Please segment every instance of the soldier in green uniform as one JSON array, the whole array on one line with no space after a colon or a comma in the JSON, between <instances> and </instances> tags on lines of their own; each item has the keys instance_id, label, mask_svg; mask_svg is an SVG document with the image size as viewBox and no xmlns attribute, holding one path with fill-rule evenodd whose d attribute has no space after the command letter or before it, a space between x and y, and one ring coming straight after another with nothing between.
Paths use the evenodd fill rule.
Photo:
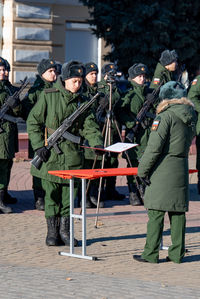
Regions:
<instances>
[{"instance_id":1,"label":"soldier in green uniform","mask_svg":"<svg viewBox=\"0 0 200 299\"><path fill-rule=\"evenodd\" d=\"M9 62L5 59L4 58L5 66L5 85L7 89L8 90L10 95L14 93L18 88L12 85L10 81L9 80L10 66ZM13 204L17 203L17 198L11 196L8 192L7 187L5 190L5 196L4 203L9 204ZM18 129L16 124L15 126L15 133L18 139ZM16 138L16 153L18 150L18 141Z\"/></svg>"},{"instance_id":2,"label":"soldier in green uniform","mask_svg":"<svg viewBox=\"0 0 200 299\"><path fill-rule=\"evenodd\" d=\"M32 87L29 89L27 97L22 102L24 119L26 120L31 110L38 100L40 95L43 90L52 87L53 83L55 82L57 77L56 74L56 62L50 59L42 59L37 68L38 72L38 75L36 75L36 79ZM41 184L41 179L38 177L33 176L33 190L34 194L35 208L38 210L44 210L44 191ZM29 148L28 150L29 154L29 158L33 158L34 154L34 153L29 140Z\"/></svg>"},{"instance_id":3,"label":"soldier in green uniform","mask_svg":"<svg viewBox=\"0 0 200 299\"><path fill-rule=\"evenodd\" d=\"M63 65L61 74L51 89L45 89L41 94L39 100L32 109L27 121L27 127L32 146L34 150L44 162L39 170L32 166L31 171L32 175L42 178L42 186L45 191L45 215L47 223L47 231L46 244L49 246L54 246L59 244L59 238L66 245L70 245L70 226L69 207L70 203L69 200L70 190L68 181L52 175L48 174L48 170L56 170L79 169L83 167L83 152L79 145L67 140L63 140L59 145L62 154L57 154L54 149L49 150L45 147L44 132L42 128L46 127L49 136L60 126L64 119L68 117L81 105L89 99L81 95L80 90L84 75L84 66L75 60ZM98 126L95 121L95 118L90 109L81 115L71 126L69 132L75 135L81 136L88 141L89 145L93 147L98 145L102 145L102 138ZM76 239L74 244L76 247L78 243ZM77 192L77 187L75 187L75 197Z\"/></svg>"},{"instance_id":4,"label":"soldier in green uniform","mask_svg":"<svg viewBox=\"0 0 200 299\"><path fill-rule=\"evenodd\" d=\"M0 175L0 211L4 213L11 213L12 209L4 204L11 203L16 203L16 199L9 196L8 192L7 192L10 179L10 175L14 157L16 152L18 151L18 132L16 123L2 119L0 122L0 143L1 147L0 156L0 170L1 168ZM13 94L16 91L16 87L12 86L10 82L6 78L6 64L3 58L0 58L0 108L4 103L6 98ZM6 103L11 107L6 114L13 116L19 116L20 112L20 106L14 108L12 102Z\"/></svg>"},{"instance_id":5,"label":"soldier in green uniform","mask_svg":"<svg viewBox=\"0 0 200 299\"><path fill-rule=\"evenodd\" d=\"M122 99L120 107L118 109L120 112L118 118L121 124L125 125L126 129L127 135L131 130L135 126L137 121L136 116L143 106L146 100L146 96L151 93L151 90L145 85L146 75L148 71L147 66L141 63L136 63L128 69L129 79L131 83L131 87L123 99ZM150 132L150 128L153 121L154 116L153 111L149 111L149 115L144 121L143 126L140 126L134 137L133 143L137 143L138 146L129 150L128 155L130 159L132 167L137 167L140 159L147 145L148 140ZM135 206L142 205L143 203L137 188L135 178L134 176L129 176L127 177L129 192L129 201L131 205ZM129 139L125 141L130 142ZM129 168L131 166L128 164Z\"/></svg>"},{"instance_id":6,"label":"soldier in green uniform","mask_svg":"<svg viewBox=\"0 0 200 299\"><path fill-rule=\"evenodd\" d=\"M175 72L177 69L178 64L177 63L178 56L175 50L169 51L171 50L164 50L161 54L161 56L155 70L153 78L150 85L150 88L156 88L161 84L163 85L169 81L174 80L175 78Z\"/></svg>"},{"instance_id":7,"label":"soldier in green uniform","mask_svg":"<svg viewBox=\"0 0 200 299\"><path fill-rule=\"evenodd\" d=\"M198 180L197 187L199 195L200 193L200 75L197 75L192 82L188 93L188 97L194 104L195 108L198 118L196 128L196 149L197 153L196 158L196 168L198 171Z\"/></svg>"},{"instance_id":8,"label":"soldier in green uniform","mask_svg":"<svg viewBox=\"0 0 200 299\"><path fill-rule=\"evenodd\" d=\"M142 255L134 255L133 258L138 261L143 262L158 263L160 246L164 224L164 218L165 212L168 212L170 223L172 245L169 247L167 261L172 261L180 264L185 253L185 225L186 221L185 214L188 210L189 200L189 182L188 155L190 146L195 133L196 116L193 103L186 98L187 92L181 83L174 81L170 81L161 87L159 96L163 101L157 106L157 115L152 125L151 132L147 146L139 164L138 170L138 174L147 184L144 197L144 205L148 210L148 218L146 243Z\"/></svg>"}]
</instances>

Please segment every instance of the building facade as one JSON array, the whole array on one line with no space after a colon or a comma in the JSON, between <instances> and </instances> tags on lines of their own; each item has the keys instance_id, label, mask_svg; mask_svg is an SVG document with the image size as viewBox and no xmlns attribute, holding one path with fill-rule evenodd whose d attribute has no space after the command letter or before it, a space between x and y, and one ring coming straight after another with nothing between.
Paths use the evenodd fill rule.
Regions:
<instances>
[{"instance_id":1,"label":"building facade","mask_svg":"<svg viewBox=\"0 0 200 299\"><path fill-rule=\"evenodd\" d=\"M65 62L72 60L78 60L84 63L91 61L97 63L100 70L103 63L102 57L106 53L105 42L101 39L96 38L87 22L89 18L88 8L84 6L77 0L4 0L0 1L1 6L0 18L2 18L0 33L0 48L1 52L0 55L8 60L11 66L10 80L13 84L17 84L27 75L30 82L33 82L35 77L37 64L44 58L51 58L63 64Z\"/></svg>"}]
</instances>

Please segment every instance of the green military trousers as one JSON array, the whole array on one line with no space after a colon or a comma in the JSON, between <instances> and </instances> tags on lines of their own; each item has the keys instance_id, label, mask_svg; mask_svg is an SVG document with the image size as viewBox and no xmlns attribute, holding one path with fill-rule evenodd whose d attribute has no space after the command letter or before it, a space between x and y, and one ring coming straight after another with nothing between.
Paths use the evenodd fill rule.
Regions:
<instances>
[{"instance_id":1,"label":"green military trousers","mask_svg":"<svg viewBox=\"0 0 200 299\"><path fill-rule=\"evenodd\" d=\"M5 189L7 189L9 184L10 179L11 169L13 164L13 160L11 159L0 159L0 190Z\"/></svg>"},{"instance_id":2,"label":"green military trousers","mask_svg":"<svg viewBox=\"0 0 200 299\"><path fill-rule=\"evenodd\" d=\"M70 214L70 188L69 184L63 184L51 182L44 179L42 179L42 186L45 192L45 217L47 218L53 216L69 216ZM76 197L78 188L75 184L74 189L74 198Z\"/></svg>"},{"instance_id":3,"label":"green military trousers","mask_svg":"<svg viewBox=\"0 0 200 299\"><path fill-rule=\"evenodd\" d=\"M142 254L142 258L152 263L157 263L159 256L159 250L163 232L164 222L165 211L152 210L150 208L148 211L148 218L146 242L143 253ZM185 222L186 224L185 212L168 212L170 222L171 236L172 245L168 248L168 255L171 260L176 263L180 263L185 253Z\"/></svg>"}]
</instances>

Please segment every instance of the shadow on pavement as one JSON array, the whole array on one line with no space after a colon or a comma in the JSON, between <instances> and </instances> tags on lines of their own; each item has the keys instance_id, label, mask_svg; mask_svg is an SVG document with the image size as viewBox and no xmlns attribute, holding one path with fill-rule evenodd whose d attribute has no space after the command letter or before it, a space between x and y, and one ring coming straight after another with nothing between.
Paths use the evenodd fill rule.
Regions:
<instances>
[{"instance_id":1,"label":"shadow on pavement","mask_svg":"<svg viewBox=\"0 0 200 299\"><path fill-rule=\"evenodd\" d=\"M190 184L190 201L199 201L200 200L200 196L197 192L197 184Z\"/></svg>"},{"instance_id":2,"label":"shadow on pavement","mask_svg":"<svg viewBox=\"0 0 200 299\"><path fill-rule=\"evenodd\" d=\"M116 236L104 237L89 239L87 239L87 245L91 245L92 243L101 242L113 241L120 240L126 240L142 238L146 238L146 234L134 234L134 235ZM199 233L200 231L200 227L187 227L186 229L186 233L190 234L193 233ZM168 229L163 232L163 236L166 236L170 235L170 229ZM106 246L106 244L105 244L101 246Z\"/></svg>"},{"instance_id":3,"label":"shadow on pavement","mask_svg":"<svg viewBox=\"0 0 200 299\"><path fill-rule=\"evenodd\" d=\"M31 190L13 191L10 191L9 189L9 194L14 197L16 197L18 201L17 203L13 205L9 205L12 209L14 214L15 213L21 213L27 210L34 210L34 204L33 191Z\"/></svg>"}]
</instances>

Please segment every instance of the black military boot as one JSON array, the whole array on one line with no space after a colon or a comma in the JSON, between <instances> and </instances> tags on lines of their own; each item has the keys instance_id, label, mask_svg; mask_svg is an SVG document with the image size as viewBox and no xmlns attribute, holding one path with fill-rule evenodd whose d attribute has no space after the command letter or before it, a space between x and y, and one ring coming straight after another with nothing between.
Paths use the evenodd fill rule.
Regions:
<instances>
[{"instance_id":1,"label":"black military boot","mask_svg":"<svg viewBox=\"0 0 200 299\"><path fill-rule=\"evenodd\" d=\"M0 190L0 211L5 214L12 213L12 209L4 204L5 194L5 190Z\"/></svg>"},{"instance_id":2,"label":"black military boot","mask_svg":"<svg viewBox=\"0 0 200 299\"><path fill-rule=\"evenodd\" d=\"M70 217L68 216L64 216L60 218L60 227L59 231L61 239L64 243L65 245L70 246ZM74 238L74 247L77 247L78 245L78 240Z\"/></svg>"},{"instance_id":3,"label":"black military boot","mask_svg":"<svg viewBox=\"0 0 200 299\"><path fill-rule=\"evenodd\" d=\"M33 191L34 191L35 208L36 209L40 211L44 211L45 207L44 199L44 195L43 192L42 192L39 190L34 189Z\"/></svg>"},{"instance_id":4,"label":"black military boot","mask_svg":"<svg viewBox=\"0 0 200 299\"><path fill-rule=\"evenodd\" d=\"M11 196L8 192L7 187L5 190L5 194L3 202L5 203L3 204L16 204L17 202L17 198Z\"/></svg>"},{"instance_id":5,"label":"black military boot","mask_svg":"<svg viewBox=\"0 0 200 299\"><path fill-rule=\"evenodd\" d=\"M93 207L97 207L98 201L98 187L96 186L91 186L90 191L89 189L89 194L90 202L95 206ZM104 193L103 189L102 189L100 197L99 207L102 208L104 207L104 203L103 199L104 197Z\"/></svg>"},{"instance_id":6,"label":"black military boot","mask_svg":"<svg viewBox=\"0 0 200 299\"><path fill-rule=\"evenodd\" d=\"M107 200L114 200L121 201L125 199L125 195L124 194L120 194L115 188L116 187L112 188L108 188L108 186L105 190L106 201Z\"/></svg>"},{"instance_id":7,"label":"black military boot","mask_svg":"<svg viewBox=\"0 0 200 299\"><path fill-rule=\"evenodd\" d=\"M140 197L137 189L135 185L136 184L130 183L128 184L129 190L129 199L130 205L135 206L139 206L143 205L143 203Z\"/></svg>"},{"instance_id":8,"label":"black military boot","mask_svg":"<svg viewBox=\"0 0 200 299\"><path fill-rule=\"evenodd\" d=\"M60 223L60 218L56 216L53 216L46 218L47 224L47 230L46 245L49 246L56 246L60 245L59 227Z\"/></svg>"}]
</instances>

